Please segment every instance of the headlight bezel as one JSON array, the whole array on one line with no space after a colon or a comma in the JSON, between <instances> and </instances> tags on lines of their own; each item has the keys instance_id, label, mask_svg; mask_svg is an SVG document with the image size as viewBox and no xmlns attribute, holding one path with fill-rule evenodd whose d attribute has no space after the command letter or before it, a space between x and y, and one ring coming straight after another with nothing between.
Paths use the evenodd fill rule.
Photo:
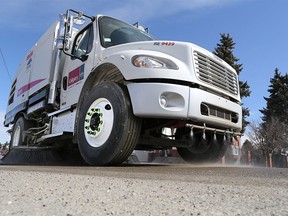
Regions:
<instances>
[{"instance_id":1,"label":"headlight bezel","mask_svg":"<svg viewBox=\"0 0 288 216\"><path fill-rule=\"evenodd\" d=\"M156 56L148 55L136 55L131 58L131 61L132 63L135 67L140 68L146 68L163 69L167 69L178 70L179 68L172 60L165 58Z\"/></svg>"}]
</instances>

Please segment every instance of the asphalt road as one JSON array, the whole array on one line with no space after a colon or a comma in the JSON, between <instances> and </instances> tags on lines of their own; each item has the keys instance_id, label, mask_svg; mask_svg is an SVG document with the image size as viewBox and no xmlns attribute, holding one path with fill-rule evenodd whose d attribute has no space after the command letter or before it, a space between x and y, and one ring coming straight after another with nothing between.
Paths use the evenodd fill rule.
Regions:
<instances>
[{"instance_id":1,"label":"asphalt road","mask_svg":"<svg viewBox=\"0 0 288 216\"><path fill-rule=\"evenodd\" d=\"M288 215L288 169L250 168L242 167L203 166L181 165L128 165L116 167L62 166L14 166L0 165L0 215L113 215L237 215Z\"/></svg>"}]
</instances>

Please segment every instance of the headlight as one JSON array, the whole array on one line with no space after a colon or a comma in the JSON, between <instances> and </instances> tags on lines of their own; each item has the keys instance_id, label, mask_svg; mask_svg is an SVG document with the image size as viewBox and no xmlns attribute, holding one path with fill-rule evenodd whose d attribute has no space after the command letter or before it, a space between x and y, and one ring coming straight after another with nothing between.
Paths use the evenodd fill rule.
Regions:
<instances>
[{"instance_id":1,"label":"headlight","mask_svg":"<svg viewBox=\"0 0 288 216\"><path fill-rule=\"evenodd\" d=\"M132 63L135 67L148 68L155 68L172 69L177 70L179 69L177 65L172 61L171 60L159 57L144 55L137 55L132 58Z\"/></svg>"}]
</instances>

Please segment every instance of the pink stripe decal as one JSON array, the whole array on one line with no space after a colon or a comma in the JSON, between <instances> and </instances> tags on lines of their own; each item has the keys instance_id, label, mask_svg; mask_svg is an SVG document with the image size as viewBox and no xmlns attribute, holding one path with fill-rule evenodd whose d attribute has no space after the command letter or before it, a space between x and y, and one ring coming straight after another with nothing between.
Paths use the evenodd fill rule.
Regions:
<instances>
[{"instance_id":1,"label":"pink stripe decal","mask_svg":"<svg viewBox=\"0 0 288 216\"><path fill-rule=\"evenodd\" d=\"M18 92L17 96L18 96L25 93L25 92L29 90L33 87L40 83L44 80L46 79L39 79L34 81L30 83L29 83L26 85L25 85L18 90Z\"/></svg>"}]
</instances>

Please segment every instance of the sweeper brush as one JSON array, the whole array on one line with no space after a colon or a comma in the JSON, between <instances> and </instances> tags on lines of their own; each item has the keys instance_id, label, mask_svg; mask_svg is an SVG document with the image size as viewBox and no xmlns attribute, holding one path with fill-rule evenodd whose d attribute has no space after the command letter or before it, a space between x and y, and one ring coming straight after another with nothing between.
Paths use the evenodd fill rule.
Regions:
<instances>
[{"instance_id":1,"label":"sweeper brush","mask_svg":"<svg viewBox=\"0 0 288 216\"><path fill-rule=\"evenodd\" d=\"M13 165L81 165L85 164L79 153L79 151L75 150L67 151L63 151L62 149L50 147L18 147L10 150L7 155L2 158L2 164Z\"/></svg>"},{"instance_id":2,"label":"sweeper brush","mask_svg":"<svg viewBox=\"0 0 288 216\"><path fill-rule=\"evenodd\" d=\"M58 163L62 160L59 154L55 149L56 148L44 147L40 147L35 148L31 147L27 148L28 147L18 147L10 150L8 153L2 160L4 164L23 165L48 165Z\"/></svg>"}]
</instances>

